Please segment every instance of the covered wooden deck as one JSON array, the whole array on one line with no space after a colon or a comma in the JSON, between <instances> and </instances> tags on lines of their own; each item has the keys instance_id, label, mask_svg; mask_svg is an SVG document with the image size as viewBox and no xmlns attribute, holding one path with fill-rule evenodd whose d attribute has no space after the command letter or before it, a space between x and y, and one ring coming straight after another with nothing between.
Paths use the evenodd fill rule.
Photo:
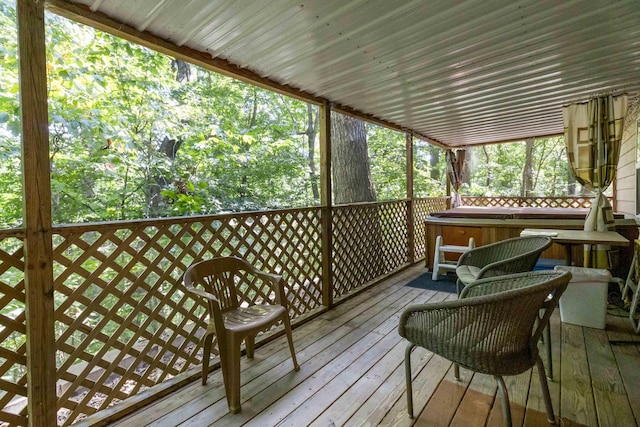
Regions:
<instances>
[{"instance_id":1,"label":"covered wooden deck","mask_svg":"<svg viewBox=\"0 0 640 427\"><path fill-rule=\"evenodd\" d=\"M206 387L198 381L112 424L116 426L306 426L376 425L387 426L427 425L432 426L460 425L465 426L501 425L500 402L496 397L497 387L491 377L462 370L462 382L455 381L451 363L419 348L413 353L415 421L407 416L403 360L406 342L397 334L398 317L407 304L455 298L453 294L411 288L404 284L426 271L422 265L417 265L366 291L294 330L294 339L301 370L294 373L284 338L277 339L256 350L255 360L242 359L242 412L235 415L228 414L220 370L211 373ZM624 318L609 316L606 331L561 324L557 311L552 320L552 336L555 381L549 383L556 415L564 426L636 426L640 417L640 345L612 344L611 341L640 339L630 333L630 326ZM529 372L507 379L515 425L547 426L538 378Z\"/></svg>"}]
</instances>

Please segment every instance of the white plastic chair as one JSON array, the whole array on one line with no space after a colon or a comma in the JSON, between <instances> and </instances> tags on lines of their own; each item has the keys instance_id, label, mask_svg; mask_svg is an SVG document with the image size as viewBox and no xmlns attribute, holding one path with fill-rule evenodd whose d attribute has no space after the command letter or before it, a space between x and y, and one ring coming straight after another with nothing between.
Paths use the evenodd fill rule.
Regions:
<instances>
[{"instance_id":1,"label":"white plastic chair","mask_svg":"<svg viewBox=\"0 0 640 427\"><path fill-rule=\"evenodd\" d=\"M634 250L634 255L627 278L622 291L622 299L630 302L629 313L629 318L636 334L640 334L640 322L635 315L640 301L639 299L638 284L640 281L639 272L640 274L640 261L638 258L638 252ZM633 293L633 297L631 299L629 293Z\"/></svg>"},{"instance_id":2,"label":"white plastic chair","mask_svg":"<svg viewBox=\"0 0 640 427\"><path fill-rule=\"evenodd\" d=\"M456 253L463 253L476 247L473 237L469 238L468 246L444 245L442 236L437 236L435 246L433 267L432 280L437 281L441 270L450 271L455 271L457 264L457 260L451 261L446 260L445 256L445 252Z\"/></svg>"}]
</instances>

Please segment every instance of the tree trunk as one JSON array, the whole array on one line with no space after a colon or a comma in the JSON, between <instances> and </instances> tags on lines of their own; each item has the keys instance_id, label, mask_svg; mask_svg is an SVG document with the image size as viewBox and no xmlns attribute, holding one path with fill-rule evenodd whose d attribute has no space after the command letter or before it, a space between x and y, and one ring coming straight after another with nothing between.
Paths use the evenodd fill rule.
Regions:
<instances>
[{"instance_id":1,"label":"tree trunk","mask_svg":"<svg viewBox=\"0 0 640 427\"><path fill-rule=\"evenodd\" d=\"M430 144L428 150L430 158L429 162L430 164L430 178L435 181L440 181L441 177L441 172L438 167L439 166L441 149L438 147Z\"/></svg>"},{"instance_id":2,"label":"tree trunk","mask_svg":"<svg viewBox=\"0 0 640 427\"><path fill-rule=\"evenodd\" d=\"M335 204L344 204L377 200L371 176L365 125L363 121L341 114L332 113L331 124L332 146L332 173Z\"/></svg>"},{"instance_id":3,"label":"tree trunk","mask_svg":"<svg viewBox=\"0 0 640 427\"><path fill-rule=\"evenodd\" d=\"M258 94L257 87L252 88L252 107L250 115L247 122L247 132L252 130L256 123L258 108ZM247 173L244 173L241 178L240 188L239 189L238 194L243 203L246 202L248 191L249 177ZM243 142L241 145L243 153L249 153L251 147L249 143ZM243 171L247 172L247 162L245 159L243 166Z\"/></svg>"},{"instance_id":4,"label":"tree trunk","mask_svg":"<svg viewBox=\"0 0 640 427\"><path fill-rule=\"evenodd\" d=\"M572 171L570 167L567 167L567 187L568 191L567 191L569 196L573 196L577 195L577 186L578 184Z\"/></svg>"},{"instance_id":5,"label":"tree trunk","mask_svg":"<svg viewBox=\"0 0 640 427\"><path fill-rule=\"evenodd\" d=\"M315 142L319 125L319 115L317 111L314 118L314 110L317 110L312 104L307 104L307 128L305 134L307 140L308 158L309 174L314 202L319 202L320 196L318 181L319 179L316 169L315 158Z\"/></svg>"},{"instance_id":6,"label":"tree trunk","mask_svg":"<svg viewBox=\"0 0 640 427\"><path fill-rule=\"evenodd\" d=\"M349 291L385 273L385 258L379 207L375 206L352 207L334 220L338 223L334 228L334 261L336 266L347 266L348 272L337 268L335 272L337 280L334 284L337 288ZM365 125L363 121L333 112L331 119L333 193L336 205L360 202L374 202L376 198L371 176Z\"/></svg>"},{"instance_id":7,"label":"tree trunk","mask_svg":"<svg viewBox=\"0 0 640 427\"><path fill-rule=\"evenodd\" d=\"M464 149L465 153L465 157L466 161L464 164L464 169L462 172L462 183L470 186L471 182L471 168L472 156L473 150L470 148L466 148Z\"/></svg>"},{"instance_id":8,"label":"tree trunk","mask_svg":"<svg viewBox=\"0 0 640 427\"><path fill-rule=\"evenodd\" d=\"M175 80L179 82L184 82L182 81L190 82L191 71L190 64L186 62L176 58L171 61L171 69L176 72Z\"/></svg>"},{"instance_id":9,"label":"tree trunk","mask_svg":"<svg viewBox=\"0 0 640 427\"><path fill-rule=\"evenodd\" d=\"M533 189L533 163L534 139L526 139L525 158L525 162L523 170L521 192L521 197L527 197L531 196Z\"/></svg>"},{"instance_id":10,"label":"tree trunk","mask_svg":"<svg viewBox=\"0 0 640 427\"><path fill-rule=\"evenodd\" d=\"M148 190L148 195L149 217L155 217L164 210L165 198L161 195L161 191L171 183L163 175L152 177L152 181L149 182ZM166 136L165 136L157 152L164 154L173 163L176 158L178 150L184 141L172 139Z\"/></svg>"},{"instance_id":11,"label":"tree trunk","mask_svg":"<svg viewBox=\"0 0 640 427\"><path fill-rule=\"evenodd\" d=\"M485 180L485 189L489 189L491 182L491 168L488 168ZM488 165L490 164L490 158L489 154L485 145L483 145L482 148L484 154L485 160L485 164Z\"/></svg>"}]
</instances>

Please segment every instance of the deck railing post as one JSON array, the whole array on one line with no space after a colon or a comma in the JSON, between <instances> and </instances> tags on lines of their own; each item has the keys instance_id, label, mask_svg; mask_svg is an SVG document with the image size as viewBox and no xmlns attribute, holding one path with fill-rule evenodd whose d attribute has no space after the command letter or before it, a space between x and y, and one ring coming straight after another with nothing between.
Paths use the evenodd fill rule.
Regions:
<instances>
[{"instance_id":1,"label":"deck railing post","mask_svg":"<svg viewBox=\"0 0 640 427\"><path fill-rule=\"evenodd\" d=\"M54 318L54 306L51 196L48 121L44 0L17 0L17 25L18 29L22 139L23 214L25 231L24 248L24 273L26 308L26 351L28 411L28 422L30 426L53 426L57 425L56 408L56 380Z\"/></svg>"},{"instance_id":2,"label":"deck railing post","mask_svg":"<svg viewBox=\"0 0 640 427\"><path fill-rule=\"evenodd\" d=\"M332 272L333 260L332 218L333 214L332 201L331 162L331 105L326 101L320 108L320 166L322 219L321 223L322 231L322 297L323 305L329 308L333 306L333 276Z\"/></svg>"},{"instance_id":3,"label":"deck railing post","mask_svg":"<svg viewBox=\"0 0 640 427\"><path fill-rule=\"evenodd\" d=\"M407 260L409 264L413 264L415 257L415 234L414 211L414 202L413 161L413 134L407 131L406 136L406 187L407 209Z\"/></svg>"}]
</instances>

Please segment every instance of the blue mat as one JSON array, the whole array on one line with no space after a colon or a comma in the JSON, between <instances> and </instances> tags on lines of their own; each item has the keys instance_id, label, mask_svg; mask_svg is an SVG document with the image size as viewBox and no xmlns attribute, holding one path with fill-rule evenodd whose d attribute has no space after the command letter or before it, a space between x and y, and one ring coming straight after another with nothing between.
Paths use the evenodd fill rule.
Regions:
<instances>
[{"instance_id":1,"label":"blue mat","mask_svg":"<svg viewBox=\"0 0 640 427\"><path fill-rule=\"evenodd\" d=\"M432 281L432 272L426 272L409 282L406 286L428 290L451 293L456 293L456 278L455 274L439 275L439 281ZM545 270L553 270L556 265L564 265L564 261L556 259L548 259L540 258L534 268L534 271Z\"/></svg>"},{"instance_id":2,"label":"blue mat","mask_svg":"<svg viewBox=\"0 0 640 427\"><path fill-rule=\"evenodd\" d=\"M456 275L440 275L438 281L432 281L432 272L426 272L406 284L406 286L422 289L456 294Z\"/></svg>"},{"instance_id":3,"label":"blue mat","mask_svg":"<svg viewBox=\"0 0 640 427\"><path fill-rule=\"evenodd\" d=\"M550 259L540 258L534 268L534 271L547 270L553 270L555 266L560 265L564 265L564 260L556 259Z\"/></svg>"}]
</instances>

